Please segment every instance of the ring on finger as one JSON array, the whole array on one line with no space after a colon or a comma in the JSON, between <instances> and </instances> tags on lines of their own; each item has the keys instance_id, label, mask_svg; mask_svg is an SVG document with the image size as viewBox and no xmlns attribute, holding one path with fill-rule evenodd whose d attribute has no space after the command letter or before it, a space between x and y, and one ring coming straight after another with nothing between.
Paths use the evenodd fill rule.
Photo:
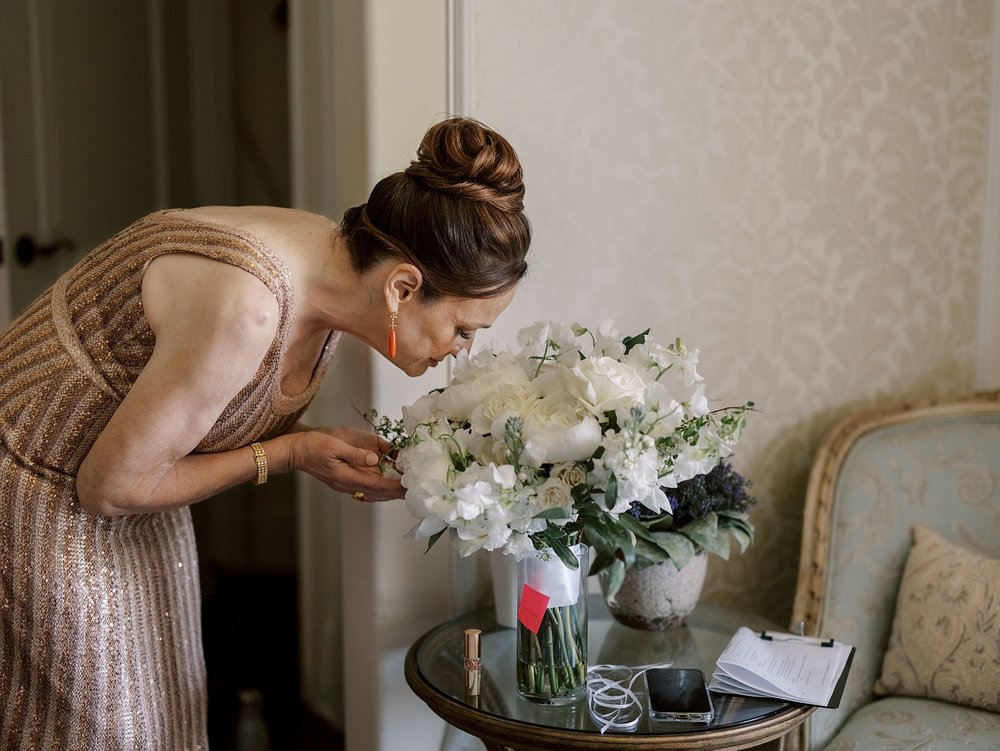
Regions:
<instances>
[{"instance_id":1,"label":"ring on finger","mask_svg":"<svg viewBox=\"0 0 1000 751\"><path fill-rule=\"evenodd\" d=\"M365 494L361 491L357 491L351 496L354 501L360 503L365 503Z\"/></svg>"}]
</instances>

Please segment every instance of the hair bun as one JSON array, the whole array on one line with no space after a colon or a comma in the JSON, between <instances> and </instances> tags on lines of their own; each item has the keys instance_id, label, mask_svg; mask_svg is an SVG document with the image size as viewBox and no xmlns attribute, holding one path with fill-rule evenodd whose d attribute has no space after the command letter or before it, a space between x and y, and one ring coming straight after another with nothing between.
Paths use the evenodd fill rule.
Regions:
<instances>
[{"instance_id":1,"label":"hair bun","mask_svg":"<svg viewBox=\"0 0 1000 751\"><path fill-rule=\"evenodd\" d=\"M513 147L499 134L473 119L454 117L432 126L425 135L417 151L417 157L404 172L407 176L421 183L428 188L472 200L491 204L502 210L518 212L523 210L524 189L522 168Z\"/></svg>"}]
</instances>

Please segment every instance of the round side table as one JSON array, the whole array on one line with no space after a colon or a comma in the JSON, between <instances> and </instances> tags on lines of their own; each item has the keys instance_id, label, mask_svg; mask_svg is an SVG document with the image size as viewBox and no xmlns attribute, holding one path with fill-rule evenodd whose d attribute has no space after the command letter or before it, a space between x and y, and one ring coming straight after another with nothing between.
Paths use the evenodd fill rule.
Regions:
<instances>
[{"instance_id":1,"label":"round side table","mask_svg":"<svg viewBox=\"0 0 1000 751\"><path fill-rule=\"evenodd\" d=\"M803 722L816 707L713 693L715 716L711 723L651 722L645 710L635 732L601 732L590 716L586 698L573 705L554 707L530 702L520 697L515 690L515 630L497 626L491 607L456 617L427 632L412 645L405 660L405 676L410 689L447 723L483 740L490 751L510 748L519 751L593 749L747 749L782 737ZM614 621L599 595L590 595L588 641L589 664L613 664L633 666L672 661L674 667L700 668L709 680L717 659L739 626L747 626L757 631L782 629L763 618L703 603L696 608L685 627L655 632L632 629ZM478 697L466 697L463 664L463 635L466 628L482 629L482 687ZM641 680L634 687L642 703Z\"/></svg>"}]
</instances>

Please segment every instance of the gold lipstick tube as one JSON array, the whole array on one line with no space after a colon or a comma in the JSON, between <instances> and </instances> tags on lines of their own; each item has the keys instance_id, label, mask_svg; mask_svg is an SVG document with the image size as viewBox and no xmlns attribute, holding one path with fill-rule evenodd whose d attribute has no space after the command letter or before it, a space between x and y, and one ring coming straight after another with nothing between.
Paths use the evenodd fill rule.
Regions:
<instances>
[{"instance_id":1,"label":"gold lipstick tube","mask_svg":"<svg viewBox=\"0 0 1000 751\"><path fill-rule=\"evenodd\" d=\"M464 653L465 687L467 697L478 697L480 693L480 686L482 663L480 649L482 633L480 629L467 629L464 633Z\"/></svg>"}]
</instances>

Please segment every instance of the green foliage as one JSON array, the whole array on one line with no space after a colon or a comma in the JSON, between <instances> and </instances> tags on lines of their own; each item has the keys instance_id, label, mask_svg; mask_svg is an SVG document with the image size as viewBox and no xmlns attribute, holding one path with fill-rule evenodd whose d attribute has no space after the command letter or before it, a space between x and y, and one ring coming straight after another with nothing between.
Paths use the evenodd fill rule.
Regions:
<instances>
[{"instance_id":1,"label":"green foliage","mask_svg":"<svg viewBox=\"0 0 1000 751\"><path fill-rule=\"evenodd\" d=\"M701 550L727 560L734 540L742 554L753 544L754 530L747 513L757 500L749 493L750 481L738 473L727 463L721 462L712 471L681 483L674 489L664 489L671 502L672 513L653 514L637 504L633 504L632 515L622 515L621 520L629 518L639 527L629 526L634 536L630 541L619 536L596 546L590 533L585 538L599 550L590 573L607 572L606 593L609 600L613 600L621 585L626 570L633 567L639 570L670 560L680 571ZM746 418L741 415L733 418L737 421Z\"/></svg>"}]
</instances>

